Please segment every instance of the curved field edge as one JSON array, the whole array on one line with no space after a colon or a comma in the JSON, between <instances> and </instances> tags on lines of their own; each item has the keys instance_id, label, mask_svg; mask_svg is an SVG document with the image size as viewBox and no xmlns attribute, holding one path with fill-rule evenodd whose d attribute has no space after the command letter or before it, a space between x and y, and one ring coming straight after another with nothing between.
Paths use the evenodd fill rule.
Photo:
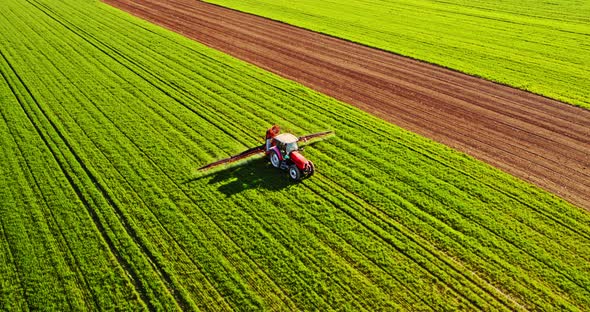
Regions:
<instances>
[{"instance_id":1,"label":"curved field edge","mask_svg":"<svg viewBox=\"0 0 590 312\"><path fill-rule=\"evenodd\" d=\"M408 0L391 2L383 1L287 1L249 0L245 1L223 0L206 0L206 2L261 16L311 30L448 68L548 97L588 109L590 94L586 86L590 84L590 55L587 44L590 33L590 25L584 16L590 14L590 6L569 1L547 2L528 1L515 3L484 0L475 2L459 0L446 1Z\"/></svg>"},{"instance_id":2,"label":"curved field edge","mask_svg":"<svg viewBox=\"0 0 590 312\"><path fill-rule=\"evenodd\" d=\"M42 307L48 297L54 309L107 309L124 301L135 308L209 310L244 309L301 310L340 308L354 310L414 309L425 310L458 309L546 309L583 310L588 307L590 230L588 213L536 188L473 159L384 122L361 111L95 1L8 1L1 15L0 71L4 82L0 92L3 100L0 132L6 158L0 170L10 178L2 180L1 231L2 269L2 302L10 309L27 305L32 309ZM333 128L337 136L305 148L306 155L315 162L319 172L309 180L294 184L262 160L201 176L194 169L205 163L259 143L261 135L274 122L297 134Z\"/></svg>"}]
</instances>

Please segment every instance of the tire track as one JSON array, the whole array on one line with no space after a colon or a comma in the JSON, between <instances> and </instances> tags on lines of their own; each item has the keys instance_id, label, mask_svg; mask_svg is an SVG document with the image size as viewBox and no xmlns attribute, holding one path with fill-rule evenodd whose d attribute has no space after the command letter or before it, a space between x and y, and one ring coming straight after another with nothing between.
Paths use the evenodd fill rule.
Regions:
<instances>
[{"instance_id":1,"label":"tire track","mask_svg":"<svg viewBox=\"0 0 590 312\"><path fill-rule=\"evenodd\" d=\"M42 191L41 184L38 177L35 175L30 163L27 160L20 144L15 141L17 149L22 158L31 177L33 183L30 183L30 187L40 194L44 204L43 214L53 222L47 221L48 228L53 232L57 232L57 240L60 247L60 251L65 255L64 260L66 260L70 270L75 273L76 284L79 286L80 290L83 294L85 301L90 300L86 297L90 297L96 310L100 306L95 294L89 291L90 289L88 279L84 276L80 270L81 266L80 260L76 257L70 243L66 238L63 227L59 224L58 219L53 211L45 193ZM6 117L0 110L0 114L6 121ZM12 93L15 97L16 100L16 94ZM15 133L11 133L14 137ZM4 75L1 71L0 74ZM86 308L90 308L88 305Z\"/></svg>"},{"instance_id":2,"label":"tire track","mask_svg":"<svg viewBox=\"0 0 590 312\"><path fill-rule=\"evenodd\" d=\"M84 205L88 213L92 218L99 232L108 246L111 253L117 260L121 264L121 268L131 277L129 281L135 288L136 292L140 297L142 301L151 310L156 310L149 299L145 295L145 291L139 282L140 278L130 264L119 253L114 243L108 234L106 229L100 220L100 218L92 208L94 205L90 203L72 176L68 172L65 167L67 165L62 162L61 158L57 156L56 152L49 143L44 133L34 121L21 99L14 90L12 91L22 108L26 113L30 123L34 125L37 133L53 156L70 185ZM40 107L36 99L6 58L4 54L0 50L0 55L3 59L10 67L13 73L17 78L20 83L25 89L29 96L36 104L38 108L46 119L51 125L53 129L68 148L68 150L80 165L85 172L87 176L99 190L107 202L112 205L112 200L104 190L100 187L92 174L88 170L78 155L75 154L63 136L56 128L54 123L47 117Z\"/></svg>"},{"instance_id":3,"label":"tire track","mask_svg":"<svg viewBox=\"0 0 590 312\"><path fill-rule=\"evenodd\" d=\"M423 265L424 262L428 262L438 269L442 269L439 265L422 255L423 260L419 260L415 257L409 254L404 248L400 247L400 243L403 244L399 238L384 235L375 228L377 228L384 232L384 230L371 221L365 222L348 210L343 208L343 205L339 205L338 202L328 198L325 194L328 194L330 189L329 187L322 187L319 182L314 183L321 189L326 191L324 195L317 192L310 188L310 189L330 203L335 207L339 207L340 210L350 218L363 226L367 230L386 244L398 252L402 254L414 264L444 285L455 293L455 295L459 296L474 306L483 309L480 305L471 298L470 298L454 284L449 283L442 278L434 271L432 267L428 268ZM428 305L431 309L436 310L434 307L424 301L424 298L420 298L424 303ZM361 212L357 211L355 212L365 218L367 218ZM473 294L481 299L481 295L474 292ZM393 240L398 240L398 242L394 242ZM412 290L409 287L408 290ZM407 239L409 238L404 235Z\"/></svg>"},{"instance_id":4,"label":"tire track","mask_svg":"<svg viewBox=\"0 0 590 312\"><path fill-rule=\"evenodd\" d=\"M418 247L418 249L422 250L441 261L441 264L437 264L427 259L434 265L445 271L440 265L446 265L459 275L464 277L478 288L497 299L508 308L511 309L504 302L472 279L456 267L450 264L449 261L439 256L439 251L434 251L426 246L428 240L425 240L418 235L422 241L421 243L416 237L411 235L417 235L400 222L394 221L396 218L377 206L369 203L359 196L357 196L350 192L337 192L343 197L359 206L371 208L364 211L358 210L357 213L368 220L372 224L368 225L360 220L358 222L373 232L379 237L390 242L370 228L373 226L386 231L373 220L367 214L396 229L401 232L404 237ZM328 182L316 182L317 186L327 191L334 186L346 191L346 188L326 175L321 175L320 180L327 180ZM386 217L377 215L375 211L386 216ZM414 261L418 262L407 254L406 256ZM350 213L345 211L346 215ZM437 275L431 272L435 277ZM357 219L355 216L350 217ZM320 185L323 183L325 186ZM393 248L399 248L395 246Z\"/></svg>"},{"instance_id":5,"label":"tire track","mask_svg":"<svg viewBox=\"0 0 590 312\"><path fill-rule=\"evenodd\" d=\"M517 241L508 240L497 232L497 230L493 230L489 228L481 221L473 220L472 218L473 216L463 214L460 210L457 210L457 213L461 214L467 220L471 220L485 229L489 232L497 236L499 239L504 240L508 243L528 254L531 258L536 259L541 263L561 274L562 274L567 278L573 283L578 285L579 287L584 288L585 286L581 285L567 273L561 272L562 268L554 268L551 264L546 262L539 259L528 251L522 248L521 244L516 244L519 242ZM507 213L506 217L522 224L528 227L528 225L517 219L513 216ZM440 202L440 196L443 195L432 196L432 194L423 194L427 197L431 197L435 199L441 203L441 205L445 205L443 202ZM368 154L360 157L367 159L371 157ZM440 180L441 183L449 183L443 180ZM406 184L405 179L400 180ZM454 206L446 204L452 208ZM579 232L575 232L573 233L583 234ZM421 192L419 189L415 192ZM380 167L375 167L376 170ZM410 183L406 185L411 186ZM368 179L371 177L365 177ZM435 180L439 180L437 177ZM583 236L581 237L588 238Z\"/></svg>"},{"instance_id":6,"label":"tire track","mask_svg":"<svg viewBox=\"0 0 590 312\"><path fill-rule=\"evenodd\" d=\"M154 160L138 145L123 131L107 116L104 112L99 109L102 115L106 117L110 122L114 124L114 125L136 148L139 151L143 154L146 159L149 159L152 164L162 173L166 175L171 182L175 183L176 186L179 187L169 175L168 173L157 165L157 162ZM148 77L144 77L143 73L140 73L134 69L124 64L119 60L111 56L113 59L132 72L141 77L153 86L159 89L165 94L181 104L185 105L182 100L175 97L169 93L165 90L161 89L162 87L151 81ZM146 74L149 74L150 77L154 78L153 74L150 73L141 66L133 62L134 65L141 71ZM100 50L95 44L88 42L93 46ZM166 83L163 84L169 87L175 89L175 88L171 86ZM118 55L121 55L120 52L117 52ZM180 92L183 90L175 90ZM236 245L238 248L240 246ZM109 55L111 54L106 54ZM189 94L184 94L187 95ZM256 262L251 262L254 263Z\"/></svg>"},{"instance_id":7,"label":"tire track","mask_svg":"<svg viewBox=\"0 0 590 312\"><path fill-rule=\"evenodd\" d=\"M446 265L452 270L473 284L477 288L494 298L508 310L515 309L502 299L506 299L511 303L524 310L524 307L507 293L499 289L488 281L482 278L474 272L470 271L470 274L463 271L459 268L466 268L464 265L457 261L451 256L431 245L431 248L428 248L426 239L415 233L406 226L396 220L384 210L349 192L345 196L343 191L342 193L347 199L362 206L367 206L378 213L367 210L370 215L384 223L397 229L410 241L425 252L440 260L442 264ZM328 181L327 185L332 184L342 189L346 188L327 176L322 175L322 178ZM375 226L385 230L367 216L360 214L366 218ZM491 291L486 288L493 288L496 292ZM482 285L475 280L483 281ZM440 257L441 254L447 257ZM418 238L412 236L412 234L417 236ZM377 215L382 213L382 216Z\"/></svg>"},{"instance_id":8,"label":"tire track","mask_svg":"<svg viewBox=\"0 0 590 312\"><path fill-rule=\"evenodd\" d=\"M30 310L28 299L27 289L23 280L22 273L18 268L14 254L13 248L8 240L6 236L5 219L0 222L0 238L3 239L6 244L8 250L8 256L12 262L13 271L15 276L18 281L18 285L20 285L21 291L22 301L26 306L27 310ZM9 83L1 70L0 74L7 85L9 85ZM3 174L7 174L4 169L0 165L0 174L5 175ZM7 123L3 114L0 114L2 116L2 120L5 124ZM0 155L6 156L5 152ZM3 195L2 199L6 199Z\"/></svg>"},{"instance_id":9,"label":"tire track","mask_svg":"<svg viewBox=\"0 0 590 312\"><path fill-rule=\"evenodd\" d=\"M141 77L153 86L161 91L168 96L172 98L179 103L185 106L186 104L181 100L177 98L176 97L165 90L160 86L155 83L150 79L145 77L134 69L124 64L119 60L113 57L110 54L106 54L112 57L113 59L132 72ZM116 125L115 125L119 130L122 134L124 134L127 139L148 159L149 159L152 164L157 167L159 171L167 176L170 181L174 183L178 187L179 187L177 183L172 180L172 176L171 178L168 173L165 172L162 168L158 167L157 162L151 158L148 154L145 153L141 147L136 144L133 140L124 133L126 132L121 132L121 129ZM133 62L133 66L134 64L138 69L144 73L149 74L150 77L154 78L154 76L154 75L150 73L141 66L140 65ZM161 80L161 79L157 77L155 77L159 81L163 83L165 85L169 87L175 89L175 88L159 80ZM89 44L90 44L96 48L106 53L106 52L101 49L94 44L89 42ZM102 114L114 124L113 121L108 118L105 113L101 111ZM260 268L256 263L252 261L253 264ZM116 53L119 55L124 56L119 52ZM239 245L238 245L234 243L238 248L239 248ZM192 200L194 200L192 198L188 197ZM178 91L183 91L181 90L175 90ZM221 230L222 228L218 226ZM88 41L87 39L84 40ZM124 58L127 59L127 57Z\"/></svg>"},{"instance_id":10,"label":"tire track","mask_svg":"<svg viewBox=\"0 0 590 312\"><path fill-rule=\"evenodd\" d=\"M437 264L427 257L423 256L426 260L442 270L445 271L441 265L446 265L456 274L464 278L475 286L475 288L480 290L494 298L508 310L512 310L514 308L509 306L507 302L501 299L505 298L513 304L520 307L520 303L511 298L504 292L499 290L486 280L478 276L475 278L462 271L456 266L460 265L451 257L440 251L435 248L434 251L426 247L427 241L422 238L419 234L415 234L418 238L412 236L413 231L401 223L394 221L396 218L385 211L374 205L369 203L364 199L358 196L351 196L350 192L346 195L340 192L346 199L362 206L366 206L371 207L364 212L360 210L356 212L371 222L370 226L358 219L360 223L374 231L371 227L376 227L382 231L387 232L373 220L365 214L368 214L379 221L386 224L396 229L402 233L404 237L416 245L418 249L423 250L442 263ZM325 175L322 175L322 179L326 179L331 184L343 188L339 183ZM422 267L421 262L408 255L405 255ZM379 237L389 243L391 242L381 234L374 232ZM423 268L435 276L439 277L429 269ZM494 288L498 293L491 291L488 287ZM483 281L483 285L475 281L477 280ZM483 299L476 291L474 294ZM327 186L322 189L327 190L331 187ZM447 235L441 232L444 236L453 239ZM448 257L440 257L441 253ZM461 293L461 290L454 290ZM375 211L382 215L377 215ZM393 248L398 248L394 244ZM501 294L502 298L497 296ZM436 226L431 226L436 229ZM441 280L442 283L447 283ZM486 260L480 257L484 261Z\"/></svg>"}]
</instances>

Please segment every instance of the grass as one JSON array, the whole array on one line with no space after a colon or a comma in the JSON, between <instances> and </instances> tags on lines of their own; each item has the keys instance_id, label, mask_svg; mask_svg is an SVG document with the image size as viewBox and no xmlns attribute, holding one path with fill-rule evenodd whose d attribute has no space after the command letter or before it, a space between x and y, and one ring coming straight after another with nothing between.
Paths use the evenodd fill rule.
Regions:
<instances>
[{"instance_id":1,"label":"grass","mask_svg":"<svg viewBox=\"0 0 590 312\"><path fill-rule=\"evenodd\" d=\"M590 215L549 194L453 150L393 126L352 107L230 57L95 1L7 0L0 11L0 155L0 273L0 309L105 310L333 310L415 310L532 309L587 310L590 305ZM304 154L316 164L317 174L301 183L290 183L286 173L274 170L263 158L203 176L195 173L196 167L261 143L265 129L275 122L297 134L333 129L336 136L309 146Z\"/></svg>"},{"instance_id":2,"label":"grass","mask_svg":"<svg viewBox=\"0 0 590 312\"><path fill-rule=\"evenodd\" d=\"M294 25L435 64L535 93L585 108L590 108L590 45L590 3L582 1L504 1L482 0L475 1L455 0L444 1L418 0L385 1L381 0L329 1L301 0L297 1L279 0L206 0L210 2Z\"/></svg>"}]
</instances>

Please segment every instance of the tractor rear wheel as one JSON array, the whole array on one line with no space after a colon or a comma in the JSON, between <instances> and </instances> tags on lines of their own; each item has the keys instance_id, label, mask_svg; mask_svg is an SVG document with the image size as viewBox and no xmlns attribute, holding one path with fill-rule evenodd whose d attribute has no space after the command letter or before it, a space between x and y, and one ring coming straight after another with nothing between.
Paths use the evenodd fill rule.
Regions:
<instances>
[{"instance_id":1,"label":"tractor rear wheel","mask_svg":"<svg viewBox=\"0 0 590 312\"><path fill-rule=\"evenodd\" d=\"M270 158L270 161L273 167L278 168L280 167L280 159L275 150L271 151L269 158Z\"/></svg>"},{"instance_id":2,"label":"tractor rear wheel","mask_svg":"<svg viewBox=\"0 0 590 312\"><path fill-rule=\"evenodd\" d=\"M299 169L296 165L291 165L289 168L289 175L293 180L297 180L296 181L301 179L301 173Z\"/></svg>"}]
</instances>

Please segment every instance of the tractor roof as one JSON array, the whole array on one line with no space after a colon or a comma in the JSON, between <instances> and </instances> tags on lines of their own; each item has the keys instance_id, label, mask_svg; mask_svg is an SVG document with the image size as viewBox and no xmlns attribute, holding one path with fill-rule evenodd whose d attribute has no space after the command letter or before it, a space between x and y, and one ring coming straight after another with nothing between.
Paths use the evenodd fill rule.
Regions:
<instances>
[{"instance_id":1,"label":"tractor roof","mask_svg":"<svg viewBox=\"0 0 590 312\"><path fill-rule=\"evenodd\" d=\"M288 133L284 133L279 135L274 138L276 140L286 144L290 143L294 143L298 141L298 138L296 137L292 134Z\"/></svg>"}]
</instances>

